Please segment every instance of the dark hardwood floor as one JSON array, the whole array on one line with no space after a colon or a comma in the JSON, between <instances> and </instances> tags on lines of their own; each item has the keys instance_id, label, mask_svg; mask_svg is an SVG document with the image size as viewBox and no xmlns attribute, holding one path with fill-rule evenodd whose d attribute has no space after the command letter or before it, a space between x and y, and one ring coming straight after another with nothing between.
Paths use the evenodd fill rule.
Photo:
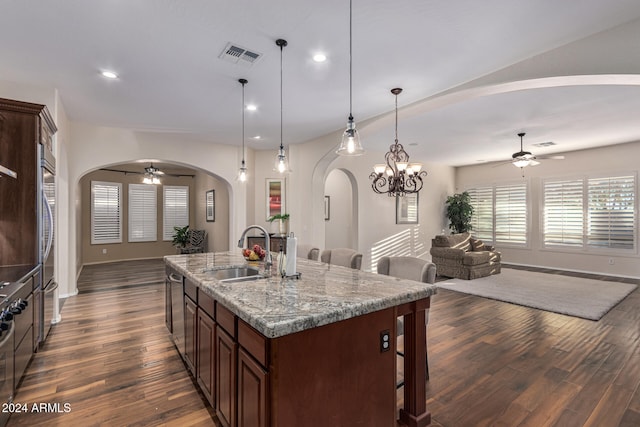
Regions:
<instances>
[{"instance_id":1,"label":"dark hardwood floor","mask_svg":"<svg viewBox=\"0 0 640 427\"><path fill-rule=\"evenodd\" d=\"M581 319L444 290L433 297L428 333L430 379L427 385L428 405L434 426L559 426L640 426L640 293L637 289L598 322ZM29 413L13 415L8 426L97 425L168 426L215 425L210 410L203 402L170 339L164 325L164 269L160 260L98 265L84 269L79 280L79 295L67 299L62 310L63 321L54 327L46 345L32 360L15 401L30 403L70 403L70 413Z\"/></svg>"}]
</instances>

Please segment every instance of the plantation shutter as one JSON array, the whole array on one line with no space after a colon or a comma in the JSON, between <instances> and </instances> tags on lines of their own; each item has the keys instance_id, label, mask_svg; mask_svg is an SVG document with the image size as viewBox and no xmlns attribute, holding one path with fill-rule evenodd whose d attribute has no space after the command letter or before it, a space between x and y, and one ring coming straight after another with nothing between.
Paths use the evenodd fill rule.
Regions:
<instances>
[{"instance_id":1,"label":"plantation shutter","mask_svg":"<svg viewBox=\"0 0 640 427\"><path fill-rule=\"evenodd\" d=\"M141 184L129 184L129 200L128 223L128 236L129 242L136 242L157 241L157 188L155 185Z\"/></svg>"},{"instance_id":2,"label":"plantation shutter","mask_svg":"<svg viewBox=\"0 0 640 427\"><path fill-rule=\"evenodd\" d=\"M121 204L122 188L122 184L109 182L91 181L91 243L95 244L118 243L122 243L122 208Z\"/></svg>"},{"instance_id":3,"label":"plantation shutter","mask_svg":"<svg viewBox=\"0 0 640 427\"><path fill-rule=\"evenodd\" d=\"M183 227L189 224L189 186L163 186L163 241L171 240L174 233L174 227Z\"/></svg>"},{"instance_id":4,"label":"plantation shutter","mask_svg":"<svg viewBox=\"0 0 640 427\"><path fill-rule=\"evenodd\" d=\"M595 178L588 179L587 238L587 245L591 247L625 249L635 249L635 203L634 199L635 189L635 176L620 176L619 177Z\"/></svg>"},{"instance_id":5,"label":"plantation shutter","mask_svg":"<svg viewBox=\"0 0 640 427\"><path fill-rule=\"evenodd\" d=\"M495 243L504 243L527 244L527 192L525 183L518 183L520 184L500 185L495 187Z\"/></svg>"},{"instance_id":6,"label":"plantation shutter","mask_svg":"<svg viewBox=\"0 0 640 427\"><path fill-rule=\"evenodd\" d=\"M472 222L471 221L472 227L471 233L477 238L487 241L493 241L493 187L480 187L472 189L466 191L470 194L470 202L473 207Z\"/></svg>"},{"instance_id":7,"label":"plantation shutter","mask_svg":"<svg viewBox=\"0 0 640 427\"><path fill-rule=\"evenodd\" d=\"M578 247L583 246L584 232L583 179L546 182L543 185L544 220L543 227L543 241L545 246L555 246Z\"/></svg>"}]
</instances>

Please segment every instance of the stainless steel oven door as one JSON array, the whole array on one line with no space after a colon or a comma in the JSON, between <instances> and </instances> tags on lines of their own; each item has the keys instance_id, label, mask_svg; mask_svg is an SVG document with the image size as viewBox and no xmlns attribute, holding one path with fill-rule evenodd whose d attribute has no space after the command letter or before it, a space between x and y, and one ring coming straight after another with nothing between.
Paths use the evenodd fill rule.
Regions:
<instances>
[{"instance_id":1,"label":"stainless steel oven door","mask_svg":"<svg viewBox=\"0 0 640 427\"><path fill-rule=\"evenodd\" d=\"M48 284L44 290L44 316L42 322L41 341L42 343L46 339L51 327L52 323L54 319L54 304L55 292L58 287L58 283L53 281Z\"/></svg>"},{"instance_id":2,"label":"stainless steel oven door","mask_svg":"<svg viewBox=\"0 0 640 427\"><path fill-rule=\"evenodd\" d=\"M14 345L15 325L13 321L5 323L9 326L9 329L3 332L0 338L0 404L12 402L14 393ZM10 415L10 411L0 411L0 427L4 427L7 423Z\"/></svg>"}]
</instances>

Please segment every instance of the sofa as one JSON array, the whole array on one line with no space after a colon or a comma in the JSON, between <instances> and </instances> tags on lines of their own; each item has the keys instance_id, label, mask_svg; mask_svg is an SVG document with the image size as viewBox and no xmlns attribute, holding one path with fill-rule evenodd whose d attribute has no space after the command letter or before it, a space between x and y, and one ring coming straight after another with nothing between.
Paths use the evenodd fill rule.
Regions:
<instances>
[{"instance_id":1,"label":"sofa","mask_svg":"<svg viewBox=\"0 0 640 427\"><path fill-rule=\"evenodd\" d=\"M438 275L448 277L469 280L500 273L501 265L501 254L495 250L492 246L484 244L481 240L473 238L469 233L459 233L461 234L443 235L437 235L432 241L432 246L430 250L432 261L436 266Z\"/></svg>"}]
</instances>

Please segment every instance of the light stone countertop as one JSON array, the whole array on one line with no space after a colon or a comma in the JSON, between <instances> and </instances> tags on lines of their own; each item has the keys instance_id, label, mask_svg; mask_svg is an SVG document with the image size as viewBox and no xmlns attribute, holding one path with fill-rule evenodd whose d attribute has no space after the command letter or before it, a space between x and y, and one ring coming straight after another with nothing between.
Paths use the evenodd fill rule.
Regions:
<instances>
[{"instance_id":1,"label":"light stone countertop","mask_svg":"<svg viewBox=\"0 0 640 427\"><path fill-rule=\"evenodd\" d=\"M332 323L429 297L436 293L436 285L400 279L304 259L297 259L297 271L302 274L300 279L276 276L243 282L220 282L205 271L224 266L258 265L262 268L262 263L248 262L240 255L234 252L165 256L166 263L198 284L201 289L268 338L274 338ZM277 265L277 257L274 256L273 272Z\"/></svg>"}]
</instances>

